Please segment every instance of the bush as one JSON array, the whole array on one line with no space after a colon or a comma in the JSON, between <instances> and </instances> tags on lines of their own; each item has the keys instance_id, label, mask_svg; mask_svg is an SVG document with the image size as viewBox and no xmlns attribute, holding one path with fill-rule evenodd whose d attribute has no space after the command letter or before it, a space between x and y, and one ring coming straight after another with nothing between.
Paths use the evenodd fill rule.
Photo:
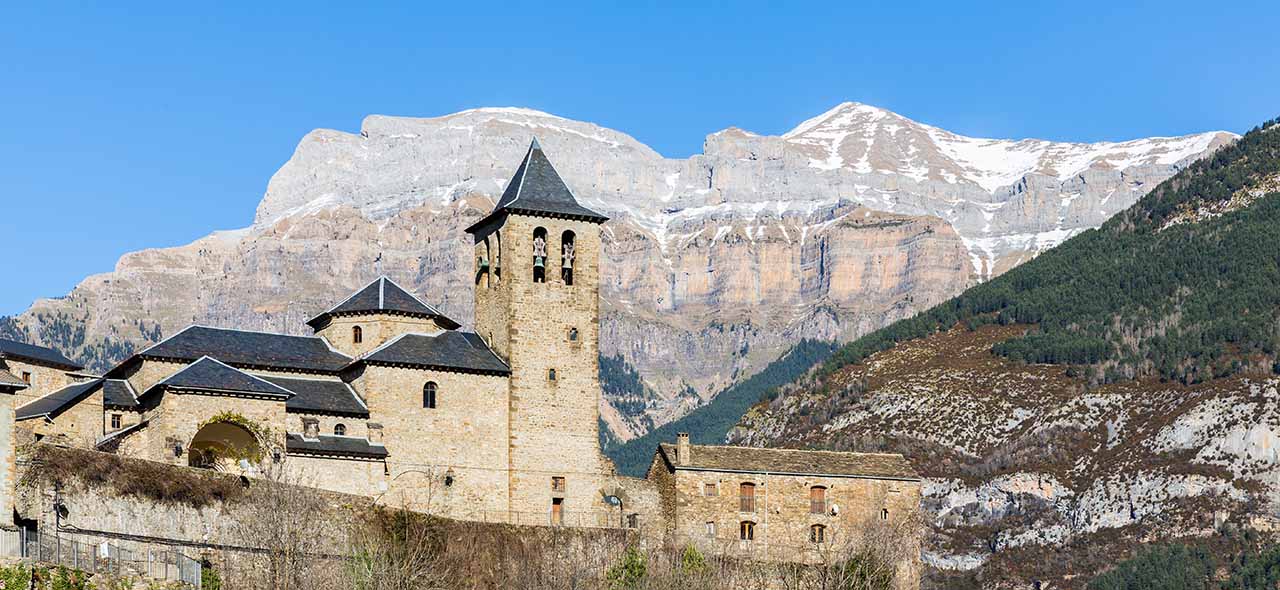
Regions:
<instances>
[{"instance_id":1,"label":"bush","mask_svg":"<svg viewBox=\"0 0 1280 590\"><path fill-rule=\"evenodd\" d=\"M630 545L624 553L621 561L608 570L606 577L610 590L636 590L642 587L647 574L647 558L640 551L636 545Z\"/></svg>"}]
</instances>

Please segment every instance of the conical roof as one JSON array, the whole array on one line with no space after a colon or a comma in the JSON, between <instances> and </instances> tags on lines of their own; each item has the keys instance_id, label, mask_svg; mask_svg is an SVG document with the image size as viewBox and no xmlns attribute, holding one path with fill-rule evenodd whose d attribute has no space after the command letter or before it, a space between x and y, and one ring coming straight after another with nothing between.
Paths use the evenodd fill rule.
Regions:
<instances>
[{"instance_id":1,"label":"conical roof","mask_svg":"<svg viewBox=\"0 0 1280 590\"><path fill-rule=\"evenodd\" d=\"M550 162L540 144L535 137L520 165L511 179L494 209L487 218L467 229L472 231L495 214L504 213L515 213L587 220L599 223L606 221L607 217L581 205Z\"/></svg>"},{"instance_id":2,"label":"conical roof","mask_svg":"<svg viewBox=\"0 0 1280 590\"><path fill-rule=\"evenodd\" d=\"M460 324L444 315L432 306L425 303L385 276L381 276L358 291L336 306L308 321L308 325L317 330L324 327L333 316L375 313L384 313L437 319L442 325L449 329L456 329Z\"/></svg>"}]
</instances>

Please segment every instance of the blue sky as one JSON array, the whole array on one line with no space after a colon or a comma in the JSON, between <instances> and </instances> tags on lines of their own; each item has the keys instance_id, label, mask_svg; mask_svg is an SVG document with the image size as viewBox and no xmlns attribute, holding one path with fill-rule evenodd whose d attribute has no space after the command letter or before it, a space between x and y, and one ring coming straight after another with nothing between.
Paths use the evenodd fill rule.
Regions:
<instances>
[{"instance_id":1,"label":"blue sky","mask_svg":"<svg viewBox=\"0 0 1280 590\"><path fill-rule=\"evenodd\" d=\"M0 150L0 246L6 259L0 314L20 313L34 298L66 294L84 276L110 270L125 251L184 244L211 231L248 226L271 174L287 160L300 137L315 127L357 131L365 114L435 116L477 106L526 106L619 129L672 157L698 153L705 135L731 125L762 133L780 133L846 99L873 104L961 133L980 136L1096 141L1223 129L1239 132L1280 113L1280 44L1275 44L1277 8L1272 2L1167 2L1113 6L1113 2L921 3L619 3L615 6L460 2L367 6L267 3L12 3L0 11L0 111L6 123Z\"/></svg>"}]
</instances>

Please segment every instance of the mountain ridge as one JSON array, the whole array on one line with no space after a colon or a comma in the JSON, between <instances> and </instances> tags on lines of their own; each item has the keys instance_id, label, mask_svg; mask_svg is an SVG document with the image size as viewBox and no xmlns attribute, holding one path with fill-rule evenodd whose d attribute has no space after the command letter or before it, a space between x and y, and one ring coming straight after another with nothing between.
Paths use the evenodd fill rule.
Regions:
<instances>
[{"instance_id":1,"label":"mountain ridge","mask_svg":"<svg viewBox=\"0 0 1280 590\"><path fill-rule=\"evenodd\" d=\"M936 587L1081 586L1088 581L1076 573L1101 571L1146 543L1216 535L1232 529L1264 533L1278 529L1280 421L1280 297L1273 295L1280 272L1280 119L1263 125L1164 182L1119 215L1027 263L916 316L891 324L845 345L818 368L748 411L729 438L733 443L903 452L926 479L924 504L932 530L926 553ZM1185 215L1209 205L1211 214Z\"/></svg>"},{"instance_id":2,"label":"mountain ridge","mask_svg":"<svg viewBox=\"0 0 1280 590\"><path fill-rule=\"evenodd\" d=\"M1131 162L1124 170L1099 163L1066 183L1035 173L997 197L970 181L916 180L897 172L813 168L807 145L742 131L708 134L703 155L669 160L623 132L521 108L485 108L432 118L366 117L358 134L319 129L305 135L290 159L271 178L251 227L213 233L186 246L138 251L121 257L114 271L85 279L65 298L41 300L5 324L7 333L64 349L92 365L103 366L135 347L194 322L293 333L317 310L374 277L376 265L456 318L471 318L469 243L461 230L492 206L532 135L537 135L580 202L614 218L606 225L601 315L603 352L634 366L656 395L638 417L605 408L612 430L628 439L705 403L707 397L756 372L802 339L846 340L939 302L977 281L1031 257L1062 234L1098 224L1109 209L1134 199L1185 164ZM1231 137L1214 135L1210 143L1228 143ZM993 241L974 250L972 239Z\"/></svg>"}]
</instances>

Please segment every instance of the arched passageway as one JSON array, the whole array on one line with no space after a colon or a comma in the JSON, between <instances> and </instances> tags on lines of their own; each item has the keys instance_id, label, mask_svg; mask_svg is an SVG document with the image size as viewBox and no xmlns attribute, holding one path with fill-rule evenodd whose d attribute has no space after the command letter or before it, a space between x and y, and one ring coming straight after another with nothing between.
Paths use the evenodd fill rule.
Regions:
<instances>
[{"instance_id":1,"label":"arched passageway","mask_svg":"<svg viewBox=\"0 0 1280 590\"><path fill-rule=\"evenodd\" d=\"M189 446L188 461L190 466L213 469L221 471L238 469L237 463L241 459L255 460L261 453L261 447L256 435L242 426L227 422L215 422L204 426L196 433Z\"/></svg>"}]
</instances>

